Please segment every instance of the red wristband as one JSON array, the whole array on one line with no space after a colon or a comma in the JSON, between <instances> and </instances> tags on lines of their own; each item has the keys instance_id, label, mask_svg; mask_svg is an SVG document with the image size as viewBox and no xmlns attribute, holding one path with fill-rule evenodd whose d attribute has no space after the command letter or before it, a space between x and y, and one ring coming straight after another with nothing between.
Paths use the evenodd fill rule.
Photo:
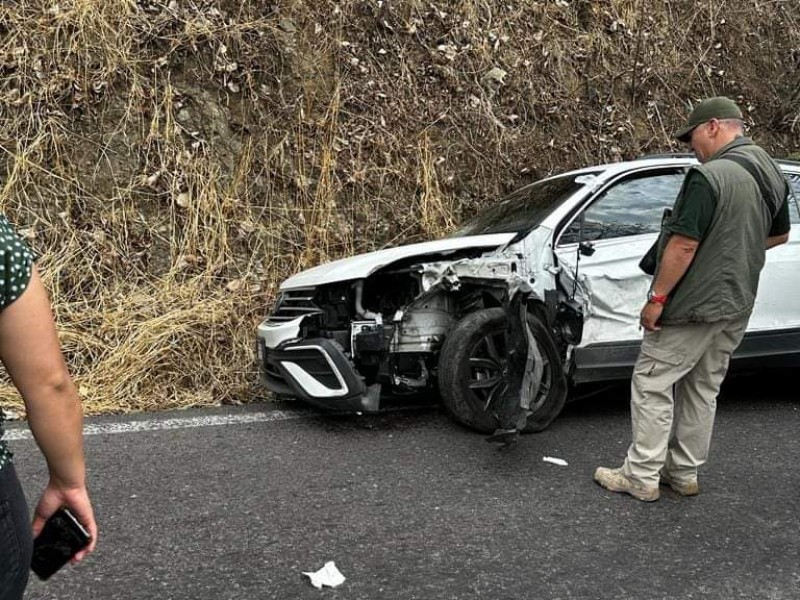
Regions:
<instances>
[{"instance_id":1,"label":"red wristband","mask_svg":"<svg viewBox=\"0 0 800 600\"><path fill-rule=\"evenodd\" d=\"M667 295L658 295L652 292L648 292L647 298L648 302L653 303L664 305L667 301L668 297Z\"/></svg>"}]
</instances>

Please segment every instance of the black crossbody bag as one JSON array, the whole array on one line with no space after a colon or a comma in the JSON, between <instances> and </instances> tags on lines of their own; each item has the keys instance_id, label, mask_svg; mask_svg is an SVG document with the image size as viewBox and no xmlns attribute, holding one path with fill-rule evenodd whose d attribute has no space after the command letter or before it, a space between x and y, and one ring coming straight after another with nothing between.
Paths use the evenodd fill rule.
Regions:
<instances>
[{"instance_id":1,"label":"black crossbody bag","mask_svg":"<svg viewBox=\"0 0 800 600\"><path fill-rule=\"evenodd\" d=\"M654 276L657 265L657 252L662 233L659 233L658 237L639 262L639 267L645 274ZM665 221L672 215L672 209L668 208L665 208L662 215L661 223L662 231Z\"/></svg>"}]
</instances>

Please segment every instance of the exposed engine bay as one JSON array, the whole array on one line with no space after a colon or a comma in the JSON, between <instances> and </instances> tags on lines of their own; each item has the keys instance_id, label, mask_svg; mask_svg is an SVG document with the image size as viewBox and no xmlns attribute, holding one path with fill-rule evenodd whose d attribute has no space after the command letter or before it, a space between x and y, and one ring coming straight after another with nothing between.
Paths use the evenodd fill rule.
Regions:
<instances>
[{"instance_id":1,"label":"exposed engine bay","mask_svg":"<svg viewBox=\"0 0 800 600\"><path fill-rule=\"evenodd\" d=\"M285 292L279 300L274 314L281 315L294 298L305 294L308 311L300 326L299 337L303 339L324 338L335 343L367 387L381 386L384 393L402 394L423 392L435 386L438 352L448 331L464 316L482 308L500 307L508 296L509 280L517 275L515 257L479 258L464 253L464 257L454 261L451 255L446 262L433 262L437 257L426 257L395 264L362 280L336 283L302 291ZM539 299L540 308L565 354L568 346L580 335L581 318L578 309L557 300L559 295L554 292L548 299Z\"/></svg>"}]
</instances>

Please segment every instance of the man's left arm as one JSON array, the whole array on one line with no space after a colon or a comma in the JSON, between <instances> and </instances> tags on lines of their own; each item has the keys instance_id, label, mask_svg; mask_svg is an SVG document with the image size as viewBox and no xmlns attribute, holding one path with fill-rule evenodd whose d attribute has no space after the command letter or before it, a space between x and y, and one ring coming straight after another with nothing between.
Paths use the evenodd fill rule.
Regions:
<instances>
[{"instance_id":1,"label":"man's left arm","mask_svg":"<svg viewBox=\"0 0 800 600\"><path fill-rule=\"evenodd\" d=\"M766 248L768 249L787 242L789 238L789 233L791 228L791 224L789 212L789 205L790 197L788 193L780 208L774 218L766 242Z\"/></svg>"},{"instance_id":2,"label":"man's left arm","mask_svg":"<svg viewBox=\"0 0 800 600\"><path fill-rule=\"evenodd\" d=\"M771 236L767 238L766 243L766 249L769 249L778 245L784 244L788 241L789 237L789 233L784 233L786 234L775 236Z\"/></svg>"}]
</instances>

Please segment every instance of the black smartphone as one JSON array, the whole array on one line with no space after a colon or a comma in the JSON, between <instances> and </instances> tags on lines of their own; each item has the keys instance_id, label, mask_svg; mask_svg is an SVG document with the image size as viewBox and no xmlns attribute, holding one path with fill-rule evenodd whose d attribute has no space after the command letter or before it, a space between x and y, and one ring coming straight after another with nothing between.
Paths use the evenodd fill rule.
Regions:
<instances>
[{"instance_id":1,"label":"black smartphone","mask_svg":"<svg viewBox=\"0 0 800 600\"><path fill-rule=\"evenodd\" d=\"M60 508L47 520L42 530L34 541L31 569L41 580L46 580L61 568L78 552L87 546L91 540L91 536L73 514L67 508Z\"/></svg>"}]
</instances>

